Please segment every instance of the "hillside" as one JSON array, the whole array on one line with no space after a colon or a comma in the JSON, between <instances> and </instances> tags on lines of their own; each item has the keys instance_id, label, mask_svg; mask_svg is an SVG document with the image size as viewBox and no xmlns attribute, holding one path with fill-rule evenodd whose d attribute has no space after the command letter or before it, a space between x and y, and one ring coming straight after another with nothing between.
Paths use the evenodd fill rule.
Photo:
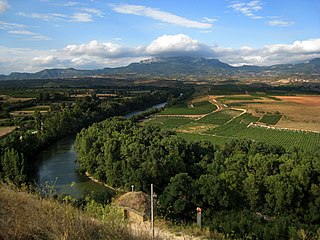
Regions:
<instances>
[{"instance_id":1,"label":"hillside","mask_svg":"<svg viewBox=\"0 0 320 240\"><path fill-rule=\"evenodd\" d=\"M93 218L102 208L91 206L91 208L84 212L77 209L68 204L61 204L51 199L40 199L39 196L35 195L0 184L0 239L6 240L19 239L51 239L55 240L68 239L88 240L105 239L149 239L147 235L142 232L135 236L131 233L131 229L125 222L121 221L115 211L111 211L106 208L103 210L109 214L104 217L104 221Z\"/></svg>"},{"instance_id":2,"label":"hillside","mask_svg":"<svg viewBox=\"0 0 320 240\"><path fill-rule=\"evenodd\" d=\"M216 76L214 75L225 76L239 75L246 76L264 76L296 74L301 75L316 75L320 74L320 58L314 59L303 63L291 64L285 64L261 67L259 66L246 66L234 67L226 63L224 63L216 59L212 59L188 57L161 57L141 61L136 63L132 63L125 67L99 69L95 70L78 70L73 68L61 69L47 69L34 73L23 73L15 72L8 75L0 75L0 80L11 80L34 79L48 79L67 78L90 77L103 77L112 74L128 74L163 77L181 77L190 75L197 76Z\"/></svg>"}]
</instances>

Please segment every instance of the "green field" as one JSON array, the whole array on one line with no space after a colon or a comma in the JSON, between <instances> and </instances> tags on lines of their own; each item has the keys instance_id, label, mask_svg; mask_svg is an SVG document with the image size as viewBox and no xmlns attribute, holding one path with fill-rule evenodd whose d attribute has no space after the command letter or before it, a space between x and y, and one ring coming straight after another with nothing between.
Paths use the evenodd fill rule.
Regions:
<instances>
[{"instance_id":1,"label":"green field","mask_svg":"<svg viewBox=\"0 0 320 240\"><path fill-rule=\"evenodd\" d=\"M257 100L261 99L260 97L252 96L230 96L226 97L222 97L217 99L222 102L227 101L239 100L244 101Z\"/></svg>"},{"instance_id":2,"label":"green field","mask_svg":"<svg viewBox=\"0 0 320 240\"><path fill-rule=\"evenodd\" d=\"M20 111L48 111L50 108L50 106L35 106L33 107L25 108Z\"/></svg>"},{"instance_id":3,"label":"green field","mask_svg":"<svg viewBox=\"0 0 320 240\"><path fill-rule=\"evenodd\" d=\"M240 114L241 112L242 111L228 109L226 110L218 111L210 114L202 118L197 121L199 123L205 123L210 124L221 125L229 121L234 117Z\"/></svg>"},{"instance_id":4,"label":"green field","mask_svg":"<svg viewBox=\"0 0 320 240\"><path fill-rule=\"evenodd\" d=\"M254 122L258 122L259 118L248 113L241 114L241 111L226 109L226 110L215 112L204 117L199 120L195 120L182 117L155 117L145 123L158 126L164 129L178 130L177 135L189 141L207 140L216 144L222 144L233 139L248 139L282 146L286 149L290 149L295 146L307 150L312 150L320 146L320 133L301 131L282 130L250 125ZM270 114L262 117L260 120L267 124L275 124L281 118L281 114Z\"/></svg>"},{"instance_id":5,"label":"green field","mask_svg":"<svg viewBox=\"0 0 320 240\"><path fill-rule=\"evenodd\" d=\"M278 123L282 116L281 114L266 114L268 115L265 115L258 121L269 125L276 125Z\"/></svg>"},{"instance_id":6,"label":"green field","mask_svg":"<svg viewBox=\"0 0 320 240\"><path fill-rule=\"evenodd\" d=\"M195 107L190 107L186 104L181 104L175 105L165 109L165 110L158 114L163 115L197 115L206 114L211 112L217 109L217 107L209 102L208 101L204 101L202 102L193 103L193 106Z\"/></svg>"},{"instance_id":7,"label":"green field","mask_svg":"<svg viewBox=\"0 0 320 240\"><path fill-rule=\"evenodd\" d=\"M181 137L186 140L191 141L208 141L218 145L223 144L229 141L233 138L231 138L227 137L210 135L206 134L189 133L181 132L177 132L177 135Z\"/></svg>"},{"instance_id":8,"label":"green field","mask_svg":"<svg viewBox=\"0 0 320 240\"><path fill-rule=\"evenodd\" d=\"M177 128L182 125L189 123L194 120L184 117L174 117L162 116L158 116L144 122L144 124L148 124L156 126L158 126L163 129L168 129L172 130Z\"/></svg>"}]
</instances>

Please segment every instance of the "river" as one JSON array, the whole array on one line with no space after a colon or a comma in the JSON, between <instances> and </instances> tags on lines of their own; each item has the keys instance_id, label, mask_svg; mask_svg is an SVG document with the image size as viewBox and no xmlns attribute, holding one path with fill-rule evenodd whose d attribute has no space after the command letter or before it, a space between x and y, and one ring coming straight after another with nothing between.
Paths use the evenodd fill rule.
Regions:
<instances>
[{"instance_id":1,"label":"river","mask_svg":"<svg viewBox=\"0 0 320 240\"><path fill-rule=\"evenodd\" d=\"M75 162L76 154L73 147L75 140L75 135L73 135L58 141L39 153L36 157L36 181L38 185L43 186L47 185L54 186L55 190L58 194L68 194L75 197L79 196L83 196L87 194L92 193L100 195L110 195L111 190L100 184L93 182L87 177L76 172L77 166ZM144 111L135 111L124 116L129 118ZM153 106L153 108L162 108L167 103L162 103Z\"/></svg>"}]
</instances>

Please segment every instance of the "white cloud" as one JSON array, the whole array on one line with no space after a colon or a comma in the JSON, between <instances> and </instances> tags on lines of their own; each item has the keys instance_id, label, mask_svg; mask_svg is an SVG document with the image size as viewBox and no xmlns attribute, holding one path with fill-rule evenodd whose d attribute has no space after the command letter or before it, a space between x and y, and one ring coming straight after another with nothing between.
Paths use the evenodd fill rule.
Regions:
<instances>
[{"instance_id":1,"label":"white cloud","mask_svg":"<svg viewBox=\"0 0 320 240\"><path fill-rule=\"evenodd\" d=\"M32 64L38 66L42 66L44 67L49 66L56 63L58 60L58 58L57 57L52 55L47 55L49 56L44 56L36 57L32 58L31 61Z\"/></svg>"},{"instance_id":2,"label":"white cloud","mask_svg":"<svg viewBox=\"0 0 320 240\"><path fill-rule=\"evenodd\" d=\"M275 20L271 20L267 23L271 26L278 26L283 27L290 26L294 24L294 22L290 21L283 20L277 19Z\"/></svg>"},{"instance_id":3,"label":"white cloud","mask_svg":"<svg viewBox=\"0 0 320 240\"><path fill-rule=\"evenodd\" d=\"M103 17L103 14L101 10L93 8L82 8L81 11L88 13L93 14L100 17Z\"/></svg>"},{"instance_id":4,"label":"white cloud","mask_svg":"<svg viewBox=\"0 0 320 240\"><path fill-rule=\"evenodd\" d=\"M62 14L58 13L48 13L44 14L36 13L26 14L28 13L19 12L18 15L25 17L37 19L39 19L43 21L53 21L74 22L92 22L93 20L92 18L94 13L94 15L102 17L102 12L96 9L89 8L85 8L81 10L84 12L78 12L74 13L71 15Z\"/></svg>"},{"instance_id":5,"label":"white cloud","mask_svg":"<svg viewBox=\"0 0 320 240\"><path fill-rule=\"evenodd\" d=\"M49 37L45 36L44 36L40 34L25 30L11 30L7 33L17 36L21 37L19 36L27 37L22 39L25 40L38 41L51 40Z\"/></svg>"},{"instance_id":6,"label":"white cloud","mask_svg":"<svg viewBox=\"0 0 320 240\"><path fill-rule=\"evenodd\" d=\"M206 22L211 23L217 21L217 19L213 18L204 17L203 20L203 22Z\"/></svg>"},{"instance_id":7,"label":"white cloud","mask_svg":"<svg viewBox=\"0 0 320 240\"><path fill-rule=\"evenodd\" d=\"M175 35L164 35L159 37L147 45L131 47L124 46L110 42L100 42L95 40L82 44L71 44L62 49L43 50L23 49L0 47L0 73L9 73L13 71L38 71L44 68L61 68L74 67L82 69L93 69L97 68L121 66L134 62L158 56L192 56L212 58L216 58L224 62L237 66L245 64L254 65L269 65L287 63L308 60L313 58L320 57L320 39L311 39L300 41L296 41L290 44L277 44L267 45L260 48L253 48L249 46L244 46L240 48L227 48L219 46L208 46L187 35L181 34ZM31 33L25 32L25 36Z\"/></svg>"},{"instance_id":8,"label":"white cloud","mask_svg":"<svg viewBox=\"0 0 320 240\"><path fill-rule=\"evenodd\" d=\"M165 11L163 11L156 9L139 5L119 4L121 5L113 5L111 6L113 11L124 14L128 14L148 17L164 22L181 26L191 28L211 28L213 24L209 23L206 23L192 20L182 17L173 14Z\"/></svg>"},{"instance_id":9,"label":"white cloud","mask_svg":"<svg viewBox=\"0 0 320 240\"><path fill-rule=\"evenodd\" d=\"M26 26L21 24L13 23L6 22L4 21L0 21L0 29L3 30L18 29L25 28Z\"/></svg>"},{"instance_id":10,"label":"white cloud","mask_svg":"<svg viewBox=\"0 0 320 240\"><path fill-rule=\"evenodd\" d=\"M29 14L21 12L18 12L18 15L25 17L37 19L39 19L43 21L66 21L68 20L68 16L64 14L52 13L43 14L37 13L33 13Z\"/></svg>"},{"instance_id":11,"label":"white cloud","mask_svg":"<svg viewBox=\"0 0 320 240\"><path fill-rule=\"evenodd\" d=\"M206 49L206 47L202 44L186 35L182 34L177 34L179 35L164 35L151 42L146 48L146 53L149 55L195 55L204 54Z\"/></svg>"},{"instance_id":12,"label":"white cloud","mask_svg":"<svg viewBox=\"0 0 320 240\"><path fill-rule=\"evenodd\" d=\"M124 48L117 44L111 43L112 42L102 43L97 42L99 41L93 40L86 44L74 45L68 45L68 46L64 48L64 51L71 55L76 56L81 56L81 55L85 56L89 56L102 57L100 58L107 57L119 57L125 50Z\"/></svg>"},{"instance_id":13,"label":"white cloud","mask_svg":"<svg viewBox=\"0 0 320 240\"><path fill-rule=\"evenodd\" d=\"M79 4L78 2L70 1L69 1L65 3L58 4L56 5L66 7L75 6Z\"/></svg>"},{"instance_id":14,"label":"white cloud","mask_svg":"<svg viewBox=\"0 0 320 240\"><path fill-rule=\"evenodd\" d=\"M7 32L11 34L22 35L34 35L36 34L30 31L24 30L14 30Z\"/></svg>"},{"instance_id":15,"label":"white cloud","mask_svg":"<svg viewBox=\"0 0 320 240\"><path fill-rule=\"evenodd\" d=\"M244 15L253 19L260 19L264 17L255 14L262 9L262 4L261 0L253 0L248 2L235 1L231 3L228 7Z\"/></svg>"},{"instance_id":16,"label":"white cloud","mask_svg":"<svg viewBox=\"0 0 320 240\"><path fill-rule=\"evenodd\" d=\"M76 22L92 22L92 15L87 13L76 13L71 16L71 21Z\"/></svg>"},{"instance_id":17,"label":"white cloud","mask_svg":"<svg viewBox=\"0 0 320 240\"><path fill-rule=\"evenodd\" d=\"M7 0L0 0L0 14L4 13L9 8L9 4L8 4Z\"/></svg>"}]
</instances>

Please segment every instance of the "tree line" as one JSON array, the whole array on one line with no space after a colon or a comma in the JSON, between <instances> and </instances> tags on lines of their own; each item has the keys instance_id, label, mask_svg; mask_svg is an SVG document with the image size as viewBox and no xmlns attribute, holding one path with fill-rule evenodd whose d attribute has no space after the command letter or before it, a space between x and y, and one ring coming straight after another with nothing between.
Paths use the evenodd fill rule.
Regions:
<instances>
[{"instance_id":1,"label":"tree line","mask_svg":"<svg viewBox=\"0 0 320 240\"><path fill-rule=\"evenodd\" d=\"M176 136L174 132L161 130L153 126L143 126L120 117L116 117L94 124L87 129L83 129L77 136L75 146L80 171L85 172L113 187L128 189L134 184L136 190L148 192L151 183L155 184L158 197L158 213L167 218L174 220L194 221L197 206L203 208L204 223L212 229L242 237L248 237L260 239L282 239L295 238L301 228L315 235L320 227L320 151L307 152L297 148L287 151L282 147L268 145L258 142L246 140L234 140L219 147L208 142L188 142Z\"/></svg>"}]
</instances>

